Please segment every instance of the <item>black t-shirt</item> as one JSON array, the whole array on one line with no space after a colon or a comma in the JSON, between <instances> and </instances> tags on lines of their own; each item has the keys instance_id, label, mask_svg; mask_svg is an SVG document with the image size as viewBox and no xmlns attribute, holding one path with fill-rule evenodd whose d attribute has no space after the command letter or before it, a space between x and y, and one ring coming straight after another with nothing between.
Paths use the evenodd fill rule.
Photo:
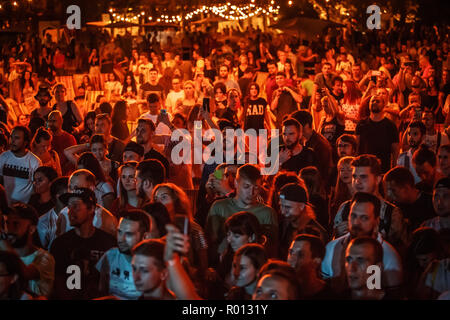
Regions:
<instances>
[{"instance_id":1,"label":"black t-shirt","mask_svg":"<svg viewBox=\"0 0 450 320\"><path fill-rule=\"evenodd\" d=\"M297 103L289 91L283 91L280 96L278 101L277 108L277 119L278 125L280 128L282 123L284 115L288 115L298 110Z\"/></svg>"},{"instance_id":2,"label":"black t-shirt","mask_svg":"<svg viewBox=\"0 0 450 320\"><path fill-rule=\"evenodd\" d=\"M51 210L55 205L55 204L52 199L49 201L45 203L40 203L39 198L40 198L39 194L33 194L30 198L28 202L28 204L34 207L37 211L39 215L40 216L41 216Z\"/></svg>"},{"instance_id":3,"label":"black t-shirt","mask_svg":"<svg viewBox=\"0 0 450 320\"><path fill-rule=\"evenodd\" d=\"M94 234L89 238L82 238L76 234L75 230L73 229L63 234L55 239L51 246L50 251L55 260L55 278L53 295L55 299L70 300L86 300L98 297L100 293L98 291L99 273L95 267L98 261L105 252L116 245L116 239L111 235L99 229L95 228ZM68 269L72 265L79 267L80 273L80 289L69 289L67 285L77 283L73 279L77 276L75 271Z\"/></svg>"},{"instance_id":4,"label":"black t-shirt","mask_svg":"<svg viewBox=\"0 0 450 320\"><path fill-rule=\"evenodd\" d=\"M376 123L369 118L359 122L356 127L356 135L360 135L360 141L358 154L371 154L377 156L381 161L383 174L390 169L391 153L391 144L399 142L399 134L396 125L390 120L386 118Z\"/></svg>"},{"instance_id":5,"label":"black t-shirt","mask_svg":"<svg viewBox=\"0 0 450 320\"><path fill-rule=\"evenodd\" d=\"M151 85L150 83L146 82L140 88L143 92L143 99L146 99L149 94L152 93L156 93L160 95L160 96L163 100L165 99L164 94L164 88L159 83L156 85Z\"/></svg>"},{"instance_id":6,"label":"black t-shirt","mask_svg":"<svg viewBox=\"0 0 450 320\"><path fill-rule=\"evenodd\" d=\"M251 129L255 129L258 134L258 129L264 129L264 118L267 106L267 102L264 98L260 98L253 100L249 99L247 103L245 117L245 123L244 130Z\"/></svg>"},{"instance_id":7,"label":"black t-shirt","mask_svg":"<svg viewBox=\"0 0 450 320\"><path fill-rule=\"evenodd\" d=\"M298 174L301 169L308 166L315 166L317 165L317 161L316 156L314 152L311 148L305 147L303 147L303 150L298 154L291 157L291 158L281 165L281 168L288 171L292 171L297 173Z\"/></svg>"},{"instance_id":8,"label":"black t-shirt","mask_svg":"<svg viewBox=\"0 0 450 320\"><path fill-rule=\"evenodd\" d=\"M436 215L433 206L432 195L425 193L421 192L420 196L414 203L410 204L399 204L398 206L401 210L405 218L407 218L410 222L411 231L417 229L424 221L435 217Z\"/></svg>"},{"instance_id":9,"label":"black t-shirt","mask_svg":"<svg viewBox=\"0 0 450 320\"><path fill-rule=\"evenodd\" d=\"M122 161L122 156L124 151L125 145L122 141L114 137L111 138L113 138L112 142L108 145L108 153L109 153L108 157L112 160L121 163Z\"/></svg>"},{"instance_id":10,"label":"black t-shirt","mask_svg":"<svg viewBox=\"0 0 450 320\"><path fill-rule=\"evenodd\" d=\"M150 159L154 159L158 160L162 163L166 170L166 177L167 179L170 175L169 174L169 167L170 165L167 159L159 152L153 148L150 151L143 155L145 160Z\"/></svg>"}]
</instances>

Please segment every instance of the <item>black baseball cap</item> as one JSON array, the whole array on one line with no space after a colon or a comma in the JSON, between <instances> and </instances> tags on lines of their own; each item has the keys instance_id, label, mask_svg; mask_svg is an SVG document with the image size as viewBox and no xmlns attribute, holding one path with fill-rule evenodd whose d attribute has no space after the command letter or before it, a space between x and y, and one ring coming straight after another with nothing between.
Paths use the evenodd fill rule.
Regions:
<instances>
[{"instance_id":1,"label":"black baseball cap","mask_svg":"<svg viewBox=\"0 0 450 320\"><path fill-rule=\"evenodd\" d=\"M282 187L279 193L280 200L281 199L288 200L290 201L302 203L307 203L308 201L307 193L305 189L303 187L296 183L289 183Z\"/></svg>"},{"instance_id":2,"label":"black baseball cap","mask_svg":"<svg viewBox=\"0 0 450 320\"><path fill-rule=\"evenodd\" d=\"M141 145L133 141L131 141L127 143L124 149L124 152L129 151L135 152L137 154L141 157L144 155L144 147Z\"/></svg>"},{"instance_id":3,"label":"black baseball cap","mask_svg":"<svg viewBox=\"0 0 450 320\"><path fill-rule=\"evenodd\" d=\"M35 208L30 205L21 202L17 202L12 205L5 213L7 216L17 216L22 219L25 219L31 221L32 225L37 225L39 218L38 214Z\"/></svg>"},{"instance_id":4,"label":"black baseball cap","mask_svg":"<svg viewBox=\"0 0 450 320\"><path fill-rule=\"evenodd\" d=\"M90 189L86 188L77 188L71 192L62 194L59 198L61 202L62 202L67 206L69 200L73 197L81 198L85 203L89 203L95 205L97 201L96 200L95 192Z\"/></svg>"}]
</instances>

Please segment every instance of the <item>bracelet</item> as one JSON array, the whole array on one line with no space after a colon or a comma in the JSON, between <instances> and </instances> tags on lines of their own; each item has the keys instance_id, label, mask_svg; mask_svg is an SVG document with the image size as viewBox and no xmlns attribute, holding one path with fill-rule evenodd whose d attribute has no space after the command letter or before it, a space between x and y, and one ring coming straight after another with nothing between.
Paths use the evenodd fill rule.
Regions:
<instances>
[{"instance_id":1,"label":"bracelet","mask_svg":"<svg viewBox=\"0 0 450 320\"><path fill-rule=\"evenodd\" d=\"M176 261L175 259L171 259L167 261L166 260L167 265L172 267L175 266L176 262Z\"/></svg>"}]
</instances>

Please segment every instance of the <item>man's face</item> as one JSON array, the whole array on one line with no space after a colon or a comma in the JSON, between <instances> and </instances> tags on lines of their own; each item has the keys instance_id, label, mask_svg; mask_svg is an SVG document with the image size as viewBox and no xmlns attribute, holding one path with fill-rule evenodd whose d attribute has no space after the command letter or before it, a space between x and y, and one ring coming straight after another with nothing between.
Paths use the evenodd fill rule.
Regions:
<instances>
[{"instance_id":1,"label":"man's face","mask_svg":"<svg viewBox=\"0 0 450 320\"><path fill-rule=\"evenodd\" d=\"M352 69L352 73L354 77L357 76L355 77L359 77L361 73L361 67L359 66L353 66Z\"/></svg>"},{"instance_id":2,"label":"man's face","mask_svg":"<svg viewBox=\"0 0 450 320\"><path fill-rule=\"evenodd\" d=\"M311 266L315 264L313 257L312 259L312 254L310 244L308 241L293 241L289 249L288 253L287 262L297 271L305 267Z\"/></svg>"},{"instance_id":3,"label":"man's face","mask_svg":"<svg viewBox=\"0 0 450 320\"><path fill-rule=\"evenodd\" d=\"M277 75L275 80L277 85L281 88L285 86L285 77L281 75Z\"/></svg>"},{"instance_id":4,"label":"man's face","mask_svg":"<svg viewBox=\"0 0 450 320\"><path fill-rule=\"evenodd\" d=\"M143 239L143 235L139 229L139 222L121 218L119 224L117 231L117 241L118 247L120 252L127 255L131 255L131 249L139 242Z\"/></svg>"},{"instance_id":5,"label":"man's face","mask_svg":"<svg viewBox=\"0 0 450 320\"><path fill-rule=\"evenodd\" d=\"M60 87L57 87L54 93L55 97L56 100L59 101L64 101L66 92L64 88Z\"/></svg>"},{"instance_id":6,"label":"man's face","mask_svg":"<svg viewBox=\"0 0 450 320\"><path fill-rule=\"evenodd\" d=\"M368 267L374 264L374 250L372 246L365 244L360 245L352 245L347 248L346 252L345 263L345 267L349 288L353 290L359 290L367 286L367 280L370 275L366 272Z\"/></svg>"},{"instance_id":7,"label":"man's face","mask_svg":"<svg viewBox=\"0 0 450 320\"><path fill-rule=\"evenodd\" d=\"M413 127L414 128L409 127L408 130L408 143L411 148L417 148L421 143L423 139L423 137L421 133L419 128Z\"/></svg>"},{"instance_id":8,"label":"man's face","mask_svg":"<svg viewBox=\"0 0 450 320\"><path fill-rule=\"evenodd\" d=\"M228 69L225 67L220 67L219 71L220 77L220 78L225 79L229 78L228 77Z\"/></svg>"},{"instance_id":9,"label":"man's face","mask_svg":"<svg viewBox=\"0 0 450 320\"><path fill-rule=\"evenodd\" d=\"M435 174L436 172L436 168L432 166L427 162L423 163L425 164L419 165L415 165L416 172L423 182L430 186L434 185Z\"/></svg>"},{"instance_id":10,"label":"man's face","mask_svg":"<svg viewBox=\"0 0 450 320\"><path fill-rule=\"evenodd\" d=\"M252 262L247 256L243 255L235 255L233 261L232 270L235 280L234 285L242 288L248 286L256 280L257 272Z\"/></svg>"},{"instance_id":11,"label":"man's face","mask_svg":"<svg viewBox=\"0 0 450 320\"><path fill-rule=\"evenodd\" d=\"M331 66L327 64L324 64L322 68L322 71L323 75L328 76L331 72Z\"/></svg>"},{"instance_id":12,"label":"man's face","mask_svg":"<svg viewBox=\"0 0 450 320\"><path fill-rule=\"evenodd\" d=\"M450 214L450 190L446 188L442 187L438 188L436 188L433 192L433 206L438 216L444 217L448 217Z\"/></svg>"},{"instance_id":13,"label":"man's face","mask_svg":"<svg viewBox=\"0 0 450 320\"><path fill-rule=\"evenodd\" d=\"M8 215L6 219L6 223L8 234L11 238L9 241L12 247L17 248L23 248L27 244L29 236L33 231L34 226L32 226L31 221L27 219L24 219L18 216L14 215Z\"/></svg>"},{"instance_id":14,"label":"man's face","mask_svg":"<svg viewBox=\"0 0 450 320\"><path fill-rule=\"evenodd\" d=\"M86 204L81 198L73 197L71 198L70 198L67 205L69 210L68 213L70 224L71 226L75 227L79 227L88 221L92 215L91 212L94 209L90 208L89 210Z\"/></svg>"},{"instance_id":15,"label":"man's face","mask_svg":"<svg viewBox=\"0 0 450 320\"><path fill-rule=\"evenodd\" d=\"M335 81L334 85L333 86L333 93L338 96L341 95L342 95L343 89L343 85L342 81Z\"/></svg>"},{"instance_id":16,"label":"man's face","mask_svg":"<svg viewBox=\"0 0 450 320\"><path fill-rule=\"evenodd\" d=\"M39 95L37 99L40 106L43 107L48 106L46 105L50 102L51 98L49 96L45 95Z\"/></svg>"},{"instance_id":17,"label":"man's face","mask_svg":"<svg viewBox=\"0 0 450 320\"><path fill-rule=\"evenodd\" d=\"M162 269L158 266L157 261L154 257L150 257L139 254L132 256L132 261L133 277L135 285L137 290L141 292L146 293L152 292L159 287L166 278L167 274L166 269Z\"/></svg>"},{"instance_id":18,"label":"man's face","mask_svg":"<svg viewBox=\"0 0 450 320\"><path fill-rule=\"evenodd\" d=\"M139 123L136 129L136 142L139 144L144 145L148 143L152 138L152 135L153 133L148 125L144 123Z\"/></svg>"},{"instance_id":19,"label":"man's face","mask_svg":"<svg viewBox=\"0 0 450 320\"><path fill-rule=\"evenodd\" d=\"M111 129L111 125L108 120L104 119L96 119L95 124L95 133L98 134L104 134L105 136L109 136L110 134Z\"/></svg>"},{"instance_id":20,"label":"man's face","mask_svg":"<svg viewBox=\"0 0 450 320\"><path fill-rule=\"evenodd\" d=\"M18 152L26 149L26 142L24 137L24 133L22 131L18 130L13 130L11 135L10 138L10 150L13 152Z\"/></svg>"},{"instance_id":21,"label":"man's face","mask_svg":"<svg viewBox=\"0 0 450 320\"><path fill-rule=\"evenodd\" d=\"M431 113L429 112L425 112L423 113L422 114L422 121L424 124L427 130L433 129L435 124L434 117L435 116Z\"/></svg>"},{"instance_id":22,"label":"man's face","mask_svg":"<svg viewBox=\"0 0 450 320\"><path fill-rule=\"evenodd\" d=\"M149 110L151 115L158 115L161 108L161 104L158 100L158 102L150 103L148 103Z\"/></svg>"},{"instance_id":23,"label":"man's face","mask_svg":"<svg viewBox=\"0 0 450 320\"><path fill-rule=\"evenodd\" d=\"M353 167L352 182L353 187L356 192L374 193L376 189L378 182L379 182L377 178L371 171L370 167Z\"/></svg>"},{"instance_id":24,"label":"man's face","mask_svg":"<svg viewBox=\"0 0 450 320\"><path fill-rule=\"evenodd\" d=\"M142 160L140 156L136 153L133 151L125 151L123 154L123 161L124 163L130 161L135 161L140 162Z\"/></svg>"},{"instance_id":25,"label":"man's face","mask_svg":"<svg viewBox=\"0 0 450 320\"><path fill-rule=\"evenodd\" d=\"M385 89L387 88L377 88L376 92L376 96L377 95L383 98L385 104L387 103L389 99L389 95L387 90Z\"/></svg>"},{"instance_id":26,"label":"man's face","mask_svg":"<svg viewBox=\"0 0 450 320\"><path fill-rule=\"evenodd\" d=\"M268 68L269 75L275 75L277 71L277 69L276 65L272 64L270 64L269 63Z\"/></svg>"},{"instance_id":27,"label":"man's face","mask_svg":"<svg viewBox=\"0 0 450 320\"><path fill-rule=\"evenodd\" d=\"M444 149L440 148L438 154L438 161L440 169L445 172L448 172L450 165L449 157L449 153Z\"/></svg>"},{"instance_id":28,"label":"man's face","mask_svg":"<svg viewBox=\"0 0 450 320\"><path fill-rule=\"evenodd\" d=\"M383 100L380 96L375 96L371 98L369 107L371 112L372 113L377 114L383 111L384 107Z\"/></svg>"},{"instance_id":29,"label":"man's face","mask_svg":"<svg viewBox=\"0 0 450 320\"><path fill-rule=\"evenodd\" d=\"M235 182L236 190L236 195L237 197L244 205L249 206L255 203L256 201L256 197L258 193L259 189L259 180L255 183L243 177L238 177Z\"/></svg>"},{"instance_id":30,"label":"man's face","mask_svg":"<svg viewBox=\"0 0 450 320\"><path fill-rule=\"evenodd\" d=\"M375 218L374 209L374 205L371 203L362 203L354 202L351 207L349 219L349 230L352 238L363 236L373 237L378 227L378 218Z\"/></svg>"},{"instance_id":31,"label":"man's face","mask_svg":"<svg viewBox=\"0 0 450 320\"><path fill-rule=\"evenodd\" d=\"M48 118L47 124L48 122L48 127L52 132L56 132L60 130L62 127L62 123L63 121L60 115L56 113L52 113Z\"/></svg>"},{"instance_id":32,"label":"man's face","mask_svg":"<svg viewBox=\"0 0 450 320\"><path fill-rule=\"evenodd\" d=\"M401 186L396 183L393 181L386 181L385 184L385 188L386 198L387 200L396 204L407 204L408 196L408 195L410 191L407 187Z\"/></svg>"},{"instance_id":33,"label":"man's face","mask_svg":"<svg viewBox=\"0 0 450 320\"><path fill-rule=\"evenodd\" d=\"M137 170L136 173L136 184L137 196L143 198L144 200L147 196L147 194L152 192L150 191L146 190L145 186L148 182L149 181L144 181L140 176L140 171ZM149 192L147 193L147 191Z\"/></svg>"},{"instance_id":34,"label":"man's face","mask_svg":"<svg viewBox=\"0 0 450 320\"><path fill-rule=\"evenodd\" d=\"M157 81L158 73L155 71L151 71L149 74L149 78L151 82L155 82Z\"/></svg>"},{"instance_id":35,"label":"man's face","mask_svg":"<svg viewBox=\"0 0 450 320\"><path fill-rule=\"evenodd\" d=\"M173 89L175 92L179 92L181 89L181 84L180 79L173 79L172 81L172 85Z\"/></svg>"},{"instance_id":36,"label":"man's face","mask_svg":"<svg viewBox=\"0 0 450 320\"><path fill-rule=\"evenodd\" d=\"M352 144L341 140L339 140L339 141L337 144L337 151L339 158L341 158L347 156L353 156L354 154L354 150Z\"/></svg>"},{"instance_id":37,"label":"man's face","mask_svg":"<svg viewBox=\"0 0 450 320\"><path fill-rule=\"evenodd\" d=\"M282 216L286 218L288 221L293 222L297 220L300 216L303 211L304 207L304 204L299 202L292 201L283 199L280 199L280 208Z\"/></svg>"},{"instance_id":38,"label":"man's face","mask_svg":"<svg viewBox=\"0 0 450 320\"><path fill-rule=\"evenodd\" d=\"M283 140L286 147L291 150L296 147L296 146L299 142L301 138L302 134L301 129L300 131L294 126L289 125L287 126L283 126Z\"/></svg>"},{"instance_id":39,"label":"man's face","mask_svg":"<svg viewBox=\"0 0 450 320\"><path fill-rule=\"evenodd\" d=\"M292 299L289 293L289 285L290 285L286 279L280 277L276 277L269 274L262 277L258 282L255 291L253 295L252 300L288 300Z\"/></svg>"}]
</instances>

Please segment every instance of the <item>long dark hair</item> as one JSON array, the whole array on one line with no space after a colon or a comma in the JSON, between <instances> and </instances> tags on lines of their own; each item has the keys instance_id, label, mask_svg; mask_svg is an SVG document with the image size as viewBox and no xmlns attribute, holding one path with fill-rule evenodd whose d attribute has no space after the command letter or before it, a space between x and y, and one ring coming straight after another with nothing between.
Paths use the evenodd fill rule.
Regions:
<instances>
[{"instance_id":1,"label":"long dark hair","mask_svg":"<svg viewBox=\"0 0 450 320\"><path fill-rule=\"evenodd\" d=\"M33 81L31 79L31 72L26 70L27 71L25 71L21 74L20 81L20 88L22 89L24 88L26 83L25 76L25 75L27 72L30 73L30 79L28 79L29 86L30 85L33 89L33 90L35 89Z\"/></svg>"},{"instance_id":2,"label":"long dark hair","mask_svg":"<svg viewBox=\"0 0 450 320\"><path fill-rule=\"evenodd\" d=\"M12 300L19 300L22 294L25 289L27 283L24 276L24 271L19 257L14 253L6 251L0 251L0 264L4 265L8 275L17 275L18 279L10 286L8 294L8 298Z\"/></svg>"},{"instance_id":3,"label":"long dark hair","mask_svg":"<svg viewBox=\"0 0 450 320\"><path fill-rule=\"evenodd\" d=\"M122 93L123 94L127 92L128 85L127 81L127 77L130 76L131 78L131 82L132 92L135 94L137 94L137 89L136 82L134 76L132 72L129 72L125 74L123 86Z\"/></svg>"},{"instance_id":4,"label":"long dark hair","mask_svg":"<svg viewBox=\"0 0 450 320\"><path fill-rule=\"evenodd\" d=\"M78 168L81 164L82 165L84 169L91 171L91 173L95 176L97 181L102 182L106 182L107 180L102 168L99 162L92 152L85 152L78 158L77 165Z\"/></svg>"},{"instance_id":5,"label":"long dark hair","mask_svg":"<svg viewBox=\"0 0 450 320\"><path fill-rule=\"evenodd\" d=\"M125 120L126 122L127 118L127 102L124 100L120 100L115 103L112 113L112 115L111 120L112 118L112 124L118 123Z\"/></svg>"}]
</instances>

